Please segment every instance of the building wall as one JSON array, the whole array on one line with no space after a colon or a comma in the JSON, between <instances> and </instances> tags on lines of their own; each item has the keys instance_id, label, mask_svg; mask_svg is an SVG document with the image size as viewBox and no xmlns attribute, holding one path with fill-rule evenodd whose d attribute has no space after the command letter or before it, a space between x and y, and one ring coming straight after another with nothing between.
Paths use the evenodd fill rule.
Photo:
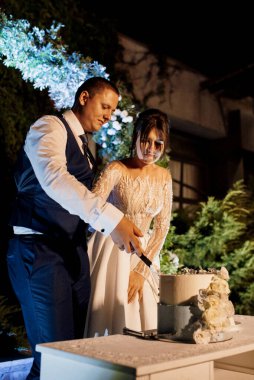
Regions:
<instances>
[{"instance_id":1,"label":"building wall","mask_svg":"<svg viewBox=\"0 0 254 380\"><path fill-rule=\"evenodd\" d=\"M117 64L117 68L124 71L127 75L128 80L132 83L134 96L140 103L146 107L157 107L166 112L179 128L191 133L217 138L225 136L225 128L222 111L219 103L215 96L211 95L207 90L200 91L200 83L207 78L188 68L179 62L167 57L163 63L154 54L150 53L148 48L127 37L120 35L119 39L123 49L122 60Z\"/></svg>"},{"instance_id":2,"label":"building wall","mask_svg":"<svg viewBox=\"0 0 254 380\"><path fill-rule=\"evenodd\" d=\"M169 57L161 57L151 53L148 47L123 35L119 35L119 41L122 46L122 57L118 60L117 69L123 72L128 81L132 86L134 98L145 108L152 107L158 108L167 113L171 121L172 148L171 153L171 167L175 177L175 188L181 199L185 194L193 192L193 188L197 188L197 193L209 195L224 195L233 182L245 176L245 166L251 168L250 162L244 162L253 158L254 150L254 130L253 99L232 100L223 98L211 93L207 90L202 90L201 83L209 79L183 64ZM191 203L203 198L198 195L191 199L185 198L184 203ZM250 153L245 160L243 154L246 150Z\"/></svg>"},{"instance_id":3,"label":"building wall","mask_svg":"<svg viewBox=\"0 0 254 380\"><path fill-rule=\"evenodd\" d=\"M241 144L243 149L254 153L254 107L253 98L248 97L241 100L235 101L228 99L224 99L222 101L224 113L227 114L235 110L240 110L241 136Z\"/></svg>"}]
</instances>

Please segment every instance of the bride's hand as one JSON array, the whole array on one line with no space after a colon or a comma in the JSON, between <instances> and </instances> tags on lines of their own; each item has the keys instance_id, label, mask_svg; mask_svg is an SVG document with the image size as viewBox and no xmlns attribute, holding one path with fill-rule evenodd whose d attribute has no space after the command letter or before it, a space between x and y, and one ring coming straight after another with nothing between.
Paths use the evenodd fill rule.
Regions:
<instances>
[{"instance_id":1,"label":"bride's hand","mask_svg":"<svg viewBox=\"0 0 254 380\"><path fill-rule=\"evenodd\" d=\"M133 302L135 298L137 293L139 294L139 302L142 298L143 294L143 287L145 279L144 278L141 274L138 273L131 270L129 278L128 297L128 303L132 303Z\"/></svg>"}]
</instances>

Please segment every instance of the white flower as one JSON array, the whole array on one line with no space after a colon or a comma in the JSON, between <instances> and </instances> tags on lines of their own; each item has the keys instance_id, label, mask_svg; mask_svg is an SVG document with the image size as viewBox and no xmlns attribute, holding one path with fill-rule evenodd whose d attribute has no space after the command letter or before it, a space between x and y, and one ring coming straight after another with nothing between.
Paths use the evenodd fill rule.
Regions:
<instances>
[{"instance_id":1,"label":"white flower","mask_svg":"<svg viewBox=\"0 0 254 380\"><path fill-rule=\"evenodd\" d=\"M119 116L121 115L121 110L117 108L114 112L114 115Z\"/></svg>"},{"instance_id":2,"label":"white flower","mask_svg":"<svg viewBox=\"0 0 254 380\"><path fill-rule=\"evenodd\" d=\"M122 119L128 116L128 112L125 110L124 109L121 113L121 117Z\"/></svg>"},{"instance_id":3,"label":"white flower","mask_svg":"<svg viewBox=\"0 0 254 380\"><path fill-rule=\"evenodd\" d=\"M205 309L207 309L212 308L210 307L216 308L218 307L221 301L221 300L218 294L211 294L204 298L203 300L203 304Z\"/></svg>"},{"instance_id":4,"label":"white flower","mask_svg":"<svg viewBox=\"0 0 254 380\"><path fill-rule=\"evenodd\" d=\"M223 306L225 314L226 315L229 317L232 317L235 313L234 307L232 302L229 300L225 300L227 301L223 302Z\"/></svg>"},{"instance_id":5,"label":"white flower","mask_svg":"<svg viewBox=\"0 0 254 380\"><path fill-rule=\"evenodd\" d=\"M232 319L235 311L232 302L228 299L228 295L230 292L227 280L229 279L228 272L224 266L217 274L213 276L208 288L199 290L198 301L198 306L201 311L203 311L201 319L203 324L202 328L195 332L193 338L198 343L206 343L206 332L210 332L210 341L218 341L218 338L222 332L228 330L228 328L234 326Z\"/></svg>"},{"instance_id":6,"label":"white flower","mask_svg":"<svg viewBox=\"0 0 254 380\"><path fill-rule=\"evenodd\" d=\"M174 253L170 252L170 260L175 267L178 268L179 264L179 257Z\"/></svg>"},{"instance_id":7,"label":"white flower","mask_svg":"<svg viewBox=\"0 0 254 380\"><path fill-rule=\"evenodd\" d=\"M226 268L225 267L221 267L221 269L218 275L223 279L228 281L229 279L229 274Z\"/></svg>"},{"instance_id":8,"label":"white flower","mask_svg":"<svg viewBox=\"0 0 254 380\"><path fill-rule=\"evenodd\" d=\"M121 124L116 120L117 121L113 121L112 125L115 130L120 130L121 128Z\"/></svg>"},{"instance_id":9,"label":"white flower","mask_svg":"<svg viewBox=\"0 0 254 380\"><path fill-rule=\"evenodd\" d=\"M58 32L63 25L53 23L49 30L40 30L38 27L30 28L30 24L25 20L13 20L6 17L1 30L4 42L0 43L0 53L6 57L3 64L20 70L24 79L32 82L35 88L43 89L47 88L50 96L54 102L57 110L68 108L72 106L74 99L75 93L81 82L94 76L109 77L105 71L105 67L96 62L87 61L78 53L67 54L66 48L63 44L62 46Z\"/></svg>"},{"instance_id":10,"label":"white flower","mask_svg":"<svg viewBox=\"0 0 254 380\"><path fill-rule=\"evenodd\" d=\"M13 67L20 70L24 80L32 82L34 87L42 90L47 88L49 96L53 101L57 110L67 109L73 105L76 89L86 80L95 76L99 76L107 79L110 75L106 73L106 68L96 61L91 61L90 58L84 58L81 54L74 52L70 54L67 53L67 46L62 44L59 31L63 25L55 22L49 28L44 30L37 27L31 28L30 23L26 20L14 20L5 16L1 25L0 54L3 58L3 62L6 66ZM130 156L130 151L131 139L133 128L131 124L133 120L132 116L129 116L128 110L132 110L135 106L130 104L125 111L121 105L122 96L119 96L119 106L112 115L111 122L104 124L100 130L93 135L94 141L100 145L99 155L108 160L117 159Z\"/></svg>"},{"instance_id":11,"label":"white flower","mask_svg":"<svg viewBox=\"0 0 254 380\"><path fill-rule=\"evenodd\" d=\"M208 293L212 294L212 293L216 292L220 294L229 294L230 292L229 286L227 281L223 279L216 276L213 277L215 278L211 282L208 288L207 287Z\"/></svg>"},{"instance_id":12,"label":"white flower","mask_svg":"<svg viewBox=\"0 0 254 380\"><path fill-rule=\"evenodd\" d=\"M133 117L132 116L129 116L122 118L122 122L127 123L131 123L133 121Z\"/></svg>"},{"instance_id":13,"label":"white flower","mask_svg":"<svg viewBox=\"0 0 254 380\"><path fill-rule=\"evenodd\" d=\"M209 330L203 330L200 328L193 333L193 338L196 344L207 344L209 343L211 338L211 334Z\"/></svg>"},{"instance_id":14,"label":"white flower","mask_svg":"<svg viewBox=\"0 0 254 380\"><path fill-rule=\"evenodd\" d=\"M107 130L107 134L111 136L115 135L116 133L115 129L111 128Z\"/></svg>"},{"instance_id":15,"label":"white flower","mask_svg":"<svg viewBox=\"0 0 254 380\"><path fill-rule=\"evenodd\" d=\"M206 325L209 329L214 330L221 331L227 324L227 317L224 312L223 308L217 307L211 307L208 309L206 309L202 315L202 318Z\"/></svg>"}]
</instances>

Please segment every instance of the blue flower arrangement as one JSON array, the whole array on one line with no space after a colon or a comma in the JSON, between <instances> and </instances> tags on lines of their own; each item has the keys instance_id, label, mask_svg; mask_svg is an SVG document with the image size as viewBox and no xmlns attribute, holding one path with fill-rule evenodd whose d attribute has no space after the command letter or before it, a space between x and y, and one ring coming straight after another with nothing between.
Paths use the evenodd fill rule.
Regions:
<instances>
[{"instance_id":1,"label":"blue flower arrangement","mask_svg":"<svg viewBox=\"0 0 254 380\"><path fill-rule=\"evenodd\" d=\"M54 21L49 29L40 29L37 27L32 27L28 21L24 19L14 20L12 16L8 16L4 13L0 13L0 60L8 67L12 67L21 71L23 79L32 83L34 87L42 90L47 88L50 97L54 103L55 108L59 111L72 107L76 91L81 84L87 79L94 76L100 76L105 78L109 78L105 67L88 57L84 58L81 54L77 53L68 54L68 47L62 43L61 37L59 32L63 25ZM100 145L99 154L104 160L108 161L128 156L130 148L131 138L133 127L132 123L133 117L132 115L134 106L129 104L126 108L126 98L124 102L120 100L119 107L115 112L112 118L94 137L95 142Z\"/></svg>"}]
</instances>

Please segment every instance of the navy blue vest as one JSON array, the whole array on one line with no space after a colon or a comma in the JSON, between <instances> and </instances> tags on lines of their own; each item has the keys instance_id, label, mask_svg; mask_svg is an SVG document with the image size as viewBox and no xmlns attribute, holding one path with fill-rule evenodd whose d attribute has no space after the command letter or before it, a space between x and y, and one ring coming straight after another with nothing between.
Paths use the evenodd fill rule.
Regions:
<instances>
[{"instance_id":1,"label":"navy blue vest","mask_svg":"<svg viewBox=\"0 0 254 380\"><path fill-rule=\"evenodd\" d=\"M86 230L86 225L77 215L73 215L48 196L42 188L36 177L33 168L23 148L17 164L17 168L14 175L17 188L17 193L10 222L10 225L27 227L43 233L51 237L57 238L59 237L74 241L80 241L81 237L83 238ZM91 189L94 173L91 169L86 155L83 155L71 130L68 124L64 119L60 117L65 126L67 133L66 158L68 172L74 176L89 189Z\"/></svg>"}]
</instances>

